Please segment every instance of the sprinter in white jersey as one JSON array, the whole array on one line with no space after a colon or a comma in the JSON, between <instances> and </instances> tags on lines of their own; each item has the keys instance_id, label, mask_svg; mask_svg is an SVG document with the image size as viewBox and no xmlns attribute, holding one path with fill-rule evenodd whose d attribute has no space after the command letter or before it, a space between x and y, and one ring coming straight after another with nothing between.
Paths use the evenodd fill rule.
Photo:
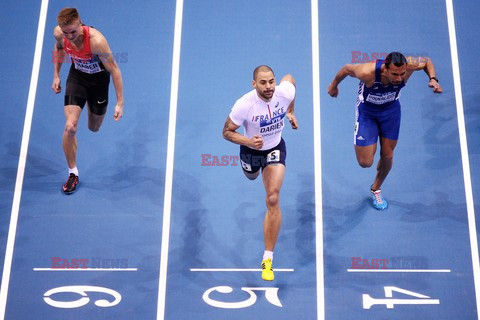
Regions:
<instances>
[{"instance_id":1,"label":"sprinter in white jersey","mask_svg":"<svg viewBox=\"0 0 480 320\"><path fill-rule=\"evenodd\" d=\"M265 249L262 261L262 279L269 281L275 280L272 265L273 257L273 252L281 226L282 215L279 203L279 195L285 172L286 148L281 133L284 127L285 117L289 121L293 129L297 129L298 125L294 115L295 87L295 79L290 75L285 75L278 86L272 69L264 64L254 69L252 85L254 89L237 100L226 120L223 131L223 137L227 140L240 145L240 158L244 174L251 180L257 179L261 169L266 193L266 202L267 210L264 222L264 239ZM235 132L240 126L244 126L244 135Z\"/></svg>"}]
</instances>

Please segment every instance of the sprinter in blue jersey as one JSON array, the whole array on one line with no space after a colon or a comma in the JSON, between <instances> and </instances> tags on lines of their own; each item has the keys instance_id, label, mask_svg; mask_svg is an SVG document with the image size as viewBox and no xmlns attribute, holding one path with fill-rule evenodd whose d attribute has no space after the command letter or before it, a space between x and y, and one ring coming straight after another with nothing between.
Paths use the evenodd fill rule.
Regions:
<instances>
[{"instance_id":1,"label":"sprinter in blue jersey","mask_svg":"<svg viewBox=\"0 0 480 320\"><path fill-rule=\"evenodd\" d=\"M377 147L378 136L380 139L380 157L377 167L377 173L371 188L371 193L374 207L379 210L387 209L388 204L381 194L381 187L392 166L394 149L398 141L401 114L399 97L401 88L403 88L414 71L423 70L429 78L428 86L432 88L434 93L442 93L442 88L437 79L433 63L429 57L407 57L397 52L392 52L383 60L356 65L348 64L342 67L330 84L328 88L329 95L335 98L338 94L338 85L347 75L360 79L358 97L356 107L356 118L354 138L354 146L357 160L360 166L366 168L372 166Z\"/></svg>"}]
</instances>

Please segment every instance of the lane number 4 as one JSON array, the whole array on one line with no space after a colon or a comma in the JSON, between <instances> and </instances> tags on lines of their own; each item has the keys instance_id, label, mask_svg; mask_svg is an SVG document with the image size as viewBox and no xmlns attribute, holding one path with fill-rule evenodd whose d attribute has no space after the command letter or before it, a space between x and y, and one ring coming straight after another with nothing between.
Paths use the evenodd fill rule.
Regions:
<instances>
[{"instance_id":1,"label":"lane number 4","mask_svg":"<svg viewBox=\"0 0 480 320\"><path fill-rule=\"evenodd\" d=\"M432 299L428 296L422 294L407 290L392 286L384 286L385 295L386 299L380 298L373 298L368 294L363 294L363 309L370 309L374 305L385 305L387 309L393 309L397 305L429 305L440 304L439 299ZM393 298L393 292L401 293L401 294L410 296L416 299L397 299Z\"/></svg>"}]
</instances>

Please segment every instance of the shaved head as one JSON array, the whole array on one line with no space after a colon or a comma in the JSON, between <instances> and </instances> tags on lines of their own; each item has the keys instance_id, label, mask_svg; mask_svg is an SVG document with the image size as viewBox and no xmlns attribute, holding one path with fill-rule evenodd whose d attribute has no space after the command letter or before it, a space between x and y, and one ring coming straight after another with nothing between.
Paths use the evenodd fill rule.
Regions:
<instances>
[{"instance_id":1,"label":"shaved head","mask_svg":"<svg viewBox=\"0 0 480 320\"><path fill-rule=\"evenodd\" d=\"M274 73L273 71L269 66L265 65L260 65L254 69L253 76L253 80L257 80L256 79L259 72L272 72L273 75Z\"/></svg>"}]
</instances>

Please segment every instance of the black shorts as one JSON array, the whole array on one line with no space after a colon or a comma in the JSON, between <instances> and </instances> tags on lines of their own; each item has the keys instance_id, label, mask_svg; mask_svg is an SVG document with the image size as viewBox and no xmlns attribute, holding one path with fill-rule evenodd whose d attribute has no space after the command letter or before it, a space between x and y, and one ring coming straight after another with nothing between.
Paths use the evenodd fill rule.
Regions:
<instances>
[{"instance_id":1,"label":"black shorts","mask_svg":"<svg viewBox=\"0 0 480 320\"><path fill-rule=\"evenodd\" d=\"M269 165L281 164L286 165L286 155L287 155L285 142L282 138L279 144L275 147L268 150L257 150L241 145L240 148L240 160L243 170L248 173L255 173L262 168L262 169Z\"/></svg>"},{"instance_id":2,"label":"black shorts","mask_svg":"<svg viewBox=\"0 0 480 320\"><path fill-rule=\"evenodd\" d=\"M65 99L65 105L78 105L83 109L85 102L88 102L90 112L98 115L102 115L106 113L108 102L108 94L110 78L110 73L106 71L94 74L87 74L75 69L73 63L66 82Z\"/></svg>"}]
</instances>

